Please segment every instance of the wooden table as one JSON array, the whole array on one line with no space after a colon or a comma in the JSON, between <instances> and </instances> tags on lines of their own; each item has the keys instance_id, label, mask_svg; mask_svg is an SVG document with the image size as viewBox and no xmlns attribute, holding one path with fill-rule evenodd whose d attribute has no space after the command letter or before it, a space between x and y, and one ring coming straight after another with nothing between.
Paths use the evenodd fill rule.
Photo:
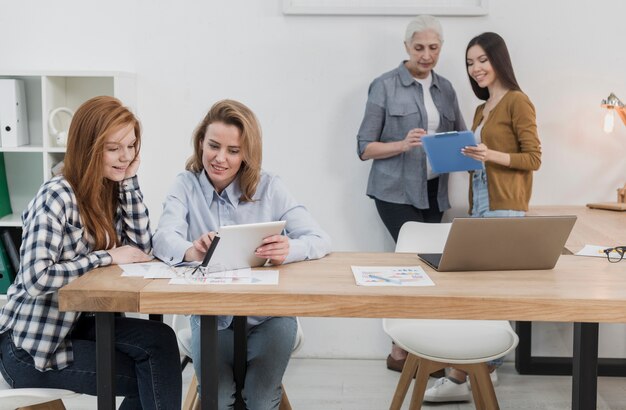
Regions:
<instances>
[{"instance_id":1,"label":"wooden table","mask_svg":"<svg viewBox=\"0 0 626 410\"><path fill-rule=\"evenodd\" d=\"M576 215L578 219L566 243L566 253L575 253L582 249L586 244L608 246L626 245L626 213L606 210L592 209L582 206L541 206L531 208L529 215ZM546 375L572 375L572 357L540 356L533 356L531 347L532 343L532 322L518 321L515 326L519 341L515 357L515 364L517 371L521 374ZM599 376L609 376L626 377L626 358L599 358L597 370ZM590 339L589 343L598 343L598 332L587 334Z\"/></svg>"},{"instance_id":2,"label":"wooden table","mask_svg":"<svg viewBox=\"0 0 626 410\"><path fill-rule=\"evenodd\" d=\"M530 208L528 215L576 215L578 218L574 227L566 243L566 247L570 252L575 253L582 249L587 244L613 246L626 245L626 212L620 212L607 210L593 209L582 206L539 206Z\"/></svg>"},{"instance_id":3,"label":"wooden table","mask_svg":"<svg viewBox=\"0 0 626 410\"><path fill-rule=\"evenodd\" d=\"M587 333L596 330L599 322L626 323L626 276L623 265L608 263L605 259L562 256L554 269L545 271L465 272L439 273L427 267L413 254L375 253L334 253L323 259L280 266L280 282L279 286L224 285L208 286L168 285L166 280L149 280L122 278L118 267L96 269L60 290L61 310L97 310L98 344L104 346L103 355L98 357L99 409L113 409L112 345L109 338L101 334L112 334L112 312L123 310L149 313L201 314L202 352L202 363L202 380L218 380L208 372L216 371L217 352L214 346L217 336L215 314L335 317L467 319L502 319L511 320L577 322L577 327L573 384L573 409L594 409L596 401L596 376L597 346L588 346ZM417 265L423 265L437 286L408 288L388 287L356 287L350 265L379 266ZM217 383L202 383L202 409L216 409Z\"/></svg>"}]
</instances>

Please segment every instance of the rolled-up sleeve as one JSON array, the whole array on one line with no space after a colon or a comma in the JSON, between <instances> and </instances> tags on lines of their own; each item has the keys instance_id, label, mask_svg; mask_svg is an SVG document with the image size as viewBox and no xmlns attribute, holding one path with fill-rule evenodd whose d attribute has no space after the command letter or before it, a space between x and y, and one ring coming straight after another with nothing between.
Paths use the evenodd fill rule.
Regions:
<instances>
[{"instance_id":1,"label":"rolled-up sleeve","mask_svg":"<svg viewBox=\"0 0 626 410\"><path fill-rule=\"evenodd\" d=\"M126 179L120 183L119 197L121 220L122 225L120 234L123 244L129 244L137 247L146 253L150 253L152 249L152 236L148 210L143 200L143 196L140 189L137 176Z\"/></svg>"},{"instance_id":2,"label":"rolled-up sleeve","mask_svg":"<svg viewBox=\"0 0 626 410\"><path fill-rule=\"evenodd\" d=\"M363 119L357 135L357 153L360 159L368 144L375 141L379 141L385 124L386 109L385 108L385 92L382 82L378 81L374 81L369 87L368 98Z\"/></svg>"}]
</instances>

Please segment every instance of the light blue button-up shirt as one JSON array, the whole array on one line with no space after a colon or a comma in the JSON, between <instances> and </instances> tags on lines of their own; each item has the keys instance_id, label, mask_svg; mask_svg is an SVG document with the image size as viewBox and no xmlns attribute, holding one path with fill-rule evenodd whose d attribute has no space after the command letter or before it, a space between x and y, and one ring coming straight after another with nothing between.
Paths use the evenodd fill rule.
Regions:
<instances>
[{"instance_id":1,"label":"light blue button-up shirt","mask_svg":"<svg viewBox=\"0 0 626 410\"><path fill-rule=\"evenodd\" d=\"M160 259L173 265L183 261L186 250L193 246L192 242L207 232L218 231L220 226L286 220L285 233L289 240L289 253L284 263L321 258L330 252L331 244L330 237L324 232L305 207L298 203L289 192L279 177L263 172L252 201L239 201L242 193L237 178L218 195L204 171L197 173L186 171L177 176L173 186L165 200L163 212L153 239L153 253ZM219 316L218 321L218 328L223 329L228 327L232 321L232 316ZM252 326L262 323L267 317L248 317L248 323Z\"/></svg>"}]
</instances>

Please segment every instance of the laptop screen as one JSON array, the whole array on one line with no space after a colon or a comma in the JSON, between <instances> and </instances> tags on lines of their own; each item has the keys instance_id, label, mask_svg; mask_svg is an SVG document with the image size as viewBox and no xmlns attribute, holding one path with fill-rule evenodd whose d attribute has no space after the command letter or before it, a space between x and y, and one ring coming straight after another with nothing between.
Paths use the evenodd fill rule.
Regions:
<instances>
[{"instance_id":1,"label":"laptop screen","mask_svg":"<svg viewBox=\"0 0 626 410\"><path fill-rule=\"evenodd\" d=\"M515 218L454 218L437 271L525 270L552 269L562 251L576 220L576 216L530 216Z\"/></svg>"}]
</instances>

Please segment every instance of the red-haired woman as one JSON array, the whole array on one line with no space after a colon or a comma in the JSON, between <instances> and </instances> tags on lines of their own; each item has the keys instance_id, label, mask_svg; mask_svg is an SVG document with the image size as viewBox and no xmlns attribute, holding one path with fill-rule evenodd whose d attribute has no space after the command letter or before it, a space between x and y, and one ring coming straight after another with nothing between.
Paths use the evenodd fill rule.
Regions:
<instances>
[{"instance_id":1,"label":"red-haired woman","mask_svg":"<svg viewBox=\"0 0 626 410\"><path fill-rule=\"evenodd\" d=\"M71 123L63 173L44 183L23 214L23 237L20 266L15 282L8 290L8 302L0 313L0 373L12 387L61 388L92 395L96 395L96 369L95 318L85 312L59 312L58 289L97 267L150 260L151 238L148 213L137 180L141 134L139 122L132 113L115 98L103 96L92 98L79 107ZM116 394L126 397L120 409L180 409L182 387L178 348L174 331L165 324L146 320L118 317L115 321L116 377Z\"/></svg>"}]
</instances>

